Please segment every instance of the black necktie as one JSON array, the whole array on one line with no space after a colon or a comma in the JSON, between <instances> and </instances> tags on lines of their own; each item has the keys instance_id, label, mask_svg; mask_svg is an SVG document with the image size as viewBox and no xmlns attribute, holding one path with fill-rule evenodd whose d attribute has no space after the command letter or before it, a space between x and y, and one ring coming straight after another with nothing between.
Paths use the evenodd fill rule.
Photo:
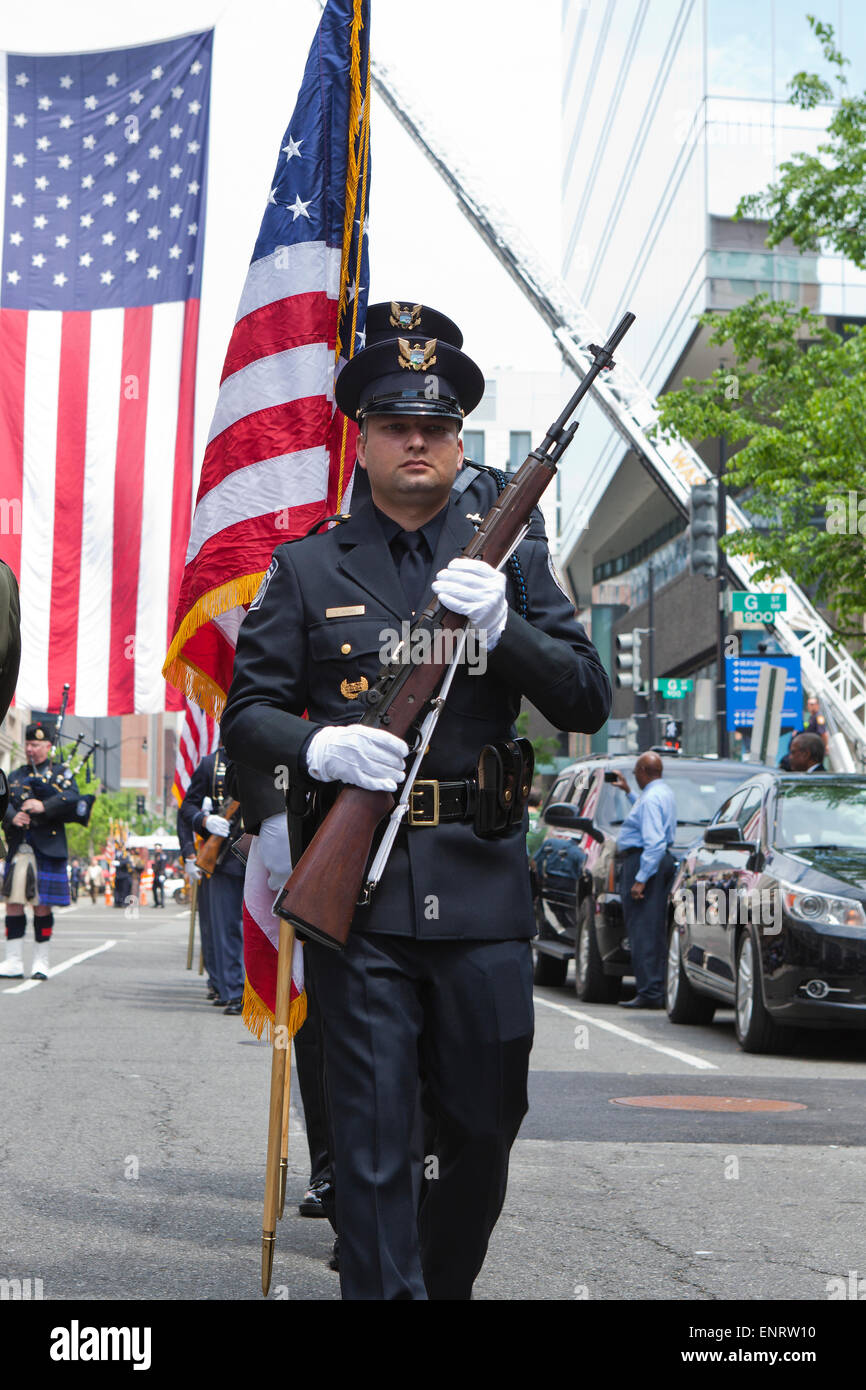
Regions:
<instances>
[{"instance_id":1,"label":"black necktie","mask_svg":"<svg viewBox=\"0 0 866 1390\"><path fill-rule=\"evenodd\" d=\"M426 594L428 585L429 563L429 548L422 532L418 531L401 531L395 538L395 544L398 549L398 574L412 613L417 613Z\"/></svg>"}]
</instances>

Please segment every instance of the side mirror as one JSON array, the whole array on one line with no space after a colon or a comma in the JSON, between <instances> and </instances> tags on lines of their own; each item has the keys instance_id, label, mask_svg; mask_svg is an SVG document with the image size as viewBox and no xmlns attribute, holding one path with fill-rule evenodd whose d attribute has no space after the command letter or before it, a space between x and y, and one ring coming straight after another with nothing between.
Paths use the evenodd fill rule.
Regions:
<instances>
[{"instance_id":1,"label":"side mirror","mask_svg":"<svg viewBox=\"0 0 866 1390\"><path fill-rule=\"evenodd\" d=\"M573 805L566 803L555 803L547 808L543 818L546 824L554 827L563 828L590 835L598 843L604 843L604 836L593 824L591 819L579 815Z\"/></svg>"},{"instance_id":2,"label":"side mirror","mask_svg":"<svg viewBox=\"0 0 866 1390\"><path fill-rule=\"evenodd\" d=\"M742 840L740 826L734 822L722 822L706 827L703 838L705 845L715 848L724 847L753 852L756 847L754 843Z\"/></svg>"}]
</instances>

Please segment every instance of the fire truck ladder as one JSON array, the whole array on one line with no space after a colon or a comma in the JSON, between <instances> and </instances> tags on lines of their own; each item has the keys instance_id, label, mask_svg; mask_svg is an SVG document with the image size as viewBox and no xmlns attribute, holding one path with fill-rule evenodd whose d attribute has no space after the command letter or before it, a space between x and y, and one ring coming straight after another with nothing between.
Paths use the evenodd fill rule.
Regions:
<instances>
[{"instance_id":1,"label":"fire truck ladder","mask_svg":"<svg viewBox=\"0 0 866 1390\"><path fill-rule=\"evenodd\" d=\"M515 225L489 200L469 191L481 185L434 138L425 120L413 111L387 67L372 60L372 83L378 95L438 172L455 197L462 212L550 328L566 363L582 380L591 365L589 343L603 341L605 335L573 297L561 278L549 271ZM804 686L818 696L834 736L831 740L832 761L842 771L866 764L866 676L832 632L828 624L791 576L782 574L778 581L755 581L756 564L748 556L726 556L727 571L741 588L763 593L785 590L788 602L787 612L775 614L774 634L785 651L800 658ZM655 399L625 361L620 360L614 370L596 381L590 390L600 409L678 510L688 515L691 485L712 481L713 475L688 442L678 436L667 442L648 439L647 432L659 418ZM590 482L584 497L583 516L590 515L618 467L619 457L615 453ZM730 497L727 502L727 532L748 528L748 518Z\"/></svg>"}]
</instances>

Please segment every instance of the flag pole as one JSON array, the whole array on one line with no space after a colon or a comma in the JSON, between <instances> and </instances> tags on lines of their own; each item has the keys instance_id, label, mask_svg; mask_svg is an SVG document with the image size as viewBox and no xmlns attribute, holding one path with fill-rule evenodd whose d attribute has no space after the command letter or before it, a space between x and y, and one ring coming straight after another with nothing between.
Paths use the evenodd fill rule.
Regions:
<instances>
[{"instance_id":1,"label":"flag pole","mask_svg":"<svg viewBox=\"0 0 866 1390\"><path fill-rule=\"evenodd\" d=\"M280 1176L279 1171L283 1129L283 1115L286 1096L286 1075L289 1047L289 1019L294 930L292 924L281 919L279 936L270 1097L262 1239L262 1290L266 1297L270 1286L273 1263Z\"/></svg>"},{"instance_id":2,"label":"flag pole","mask_svg":"<svg viewBox=\"0 0 866 1390\"><path fill-rule=\"evenodd\" d=\"M190 886L190 913L188 947L186 969L191 971L193 964L195 922L197 902L197 894L198 884L197 880L193 880Z\"/></svg>"},{"instance_id":3,"label":"flag pole","mask_svg":"<svg viewBox=\"0 0 866 1390\"><path fill-rule=\"evenodd\" d=\"M289 1041L286 1058L282 1124L280 1165L279 1170L278 1219L282 1220L284 1211L287 1182L288 1158L288 1148L290 1117L291 1069L290 1042Z\"/></svg>"}]
</instances>

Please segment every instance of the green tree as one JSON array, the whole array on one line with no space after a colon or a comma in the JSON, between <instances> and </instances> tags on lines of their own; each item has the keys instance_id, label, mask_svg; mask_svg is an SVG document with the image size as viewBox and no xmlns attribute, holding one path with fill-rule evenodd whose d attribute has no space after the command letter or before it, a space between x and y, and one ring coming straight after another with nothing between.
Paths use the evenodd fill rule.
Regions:
<instances>
[{"instance_id":1,"label":"green tree","mask_svg":"<svg viewBox=\"0 0 866 1390\"><path fill-rule=\"evenodd\" d=\"M820 22L813 16L806 17L834 73L841 92L835 92L831 83L816 74L800 72L789 82L790 104L807 111L823 102L838 103L827 125L827 140L819 144L815 153L798 152L779 165L779 179L762 192L743 196L738 206L737 217L766 217L770 224L766 243L773 248L788 236L801 251L818 250L822 240L862 268L866 265L866 95L852 96L846 93L847 81L843 69L848 63L836 47L833 28Z\"/></svg>"},{"instance_id":2,"label":"green tree","mask_svg":"<svg viewBox=\"0 0 866 1390\"><path fill-rule=\"evenodd\" d=\"M733 453L726 477L752 519L752 526L725 539L728 553L751 554L759 564L758 578L774 578L786 571L827 605L837 634L858 644L857 655L866 653L862 617L866 608L865 515L858 512L859 495L866 495L866 328L850 328L840 335L805 308L759 295L727 313L707 312L698 321L711 329L709 340L726 362L704 381L687 378L680 389L661 396L658 432L700 441L725 436ZM815 155L797 154L780 166L780 179L765 192L740 201L737 216L768 215L770 246L790 235L800 249L816 249L821 238L862 266L866 263L866 97L844 98L828 124L829 139ZM798 73L790 85L792 103L804 109L834 97L831 86L816 74ZM842 85L844 59L835 47L832 30L811 17L809 21Z\"/></svg>"}]
</instances>

